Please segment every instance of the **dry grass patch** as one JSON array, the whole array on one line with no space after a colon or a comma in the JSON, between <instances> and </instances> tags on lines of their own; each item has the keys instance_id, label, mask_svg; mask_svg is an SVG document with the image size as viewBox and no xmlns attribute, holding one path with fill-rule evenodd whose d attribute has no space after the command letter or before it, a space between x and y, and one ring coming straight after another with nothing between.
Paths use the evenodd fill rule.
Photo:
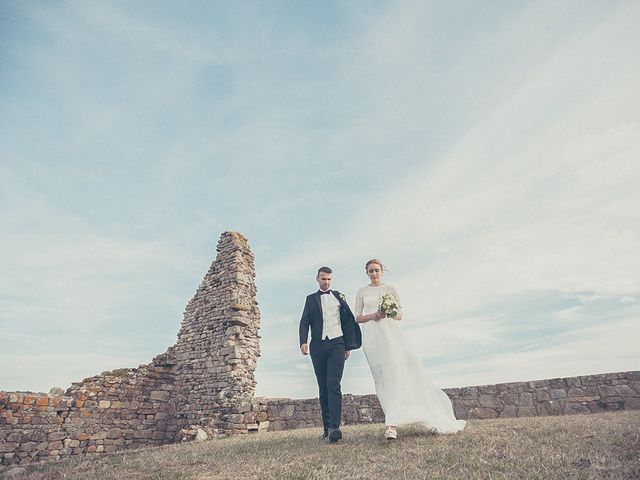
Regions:
<instances>
[{"instance_id":1,"label":"dry grass patch","mask_svg":"<svg viewBox=\"0 0 640 480\"><path fill-rule=\"evenodd\" d=\"M153 448L29 467L27 478L31 480L129 479L154 480L293 479L305 480L386 478L391 479L562 479L569 478L592 479L640 479L640 410L589 415L471 421L464 432L454 435L432 435L426 429L414 426L399 429L399 439L394 442L384 441L382 425L365 425L345 427L343 440L334 446L321 442L319 429L311 429L266 433L194 443Z\"/></svg>"}]
</instances>

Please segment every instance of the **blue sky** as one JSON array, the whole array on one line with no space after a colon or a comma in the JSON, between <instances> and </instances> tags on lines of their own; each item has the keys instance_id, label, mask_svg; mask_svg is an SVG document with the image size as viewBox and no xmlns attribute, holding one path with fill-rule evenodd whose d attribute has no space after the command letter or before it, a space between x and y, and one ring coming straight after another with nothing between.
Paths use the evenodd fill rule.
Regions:
<instances>
[{"instance_id":1,"label":"blue sky","mask_svg":"<svg viewBox=\"0 0 640 480\"><path fill-rule=\"evenodd\" d=\"M357 288L367 283L363 264L370 257L382 258L390 270L385 280L399 289L406 313L403 322L433 381L445 387L636 369L640 368L640 90L640 5L636 2L93 2L89 1L25 2L4 0L0 10L0 389L46 391L103 371L145 363L174 343L184 308L214 258L217 239L225 229L245 233L256 255L258 298L262 314L262 354L257 371L257 395L311 398L317 393L309 359L298 354L296 330L305 295L315 289L315 270L326 263L334 268L334 286L353 300ZM344 393L374 392L363 352L355 352L344 374Z\"/></svg>"}]
</instances>

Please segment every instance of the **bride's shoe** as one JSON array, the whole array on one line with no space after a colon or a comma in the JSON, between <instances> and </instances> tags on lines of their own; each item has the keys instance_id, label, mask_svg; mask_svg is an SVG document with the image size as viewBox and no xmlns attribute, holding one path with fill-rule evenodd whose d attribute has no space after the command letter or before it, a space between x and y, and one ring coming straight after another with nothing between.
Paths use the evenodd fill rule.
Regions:
<instances>
[{"instance_id":1,"label":"bride's shoe","mask_svg":"<svg viewBox=\"0 0 640 480\"><path fill-rule=\"evenodd\" d=\"M395 428L395 427L388 426L386 429L385 434L385 438L388 440L395 440L397 437L397 432Z\"/></svg>"}]
</instances>

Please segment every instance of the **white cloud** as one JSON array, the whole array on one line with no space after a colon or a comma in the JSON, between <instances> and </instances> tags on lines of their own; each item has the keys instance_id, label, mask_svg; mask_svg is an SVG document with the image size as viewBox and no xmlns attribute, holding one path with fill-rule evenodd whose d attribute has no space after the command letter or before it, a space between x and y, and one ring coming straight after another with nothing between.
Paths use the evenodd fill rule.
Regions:
<instances>
[{"instance_id":1,"label":"white cloud","mask_svg":"<svg viewBox=\"0 0 640 480\"><path fill-rule=\"evenodd\" d=\"M387 279L400 289L408 321L433 323L419 330L426 343L435 335L448 340L435 346L437 354L454 353L476 338L480 342L500 344L498 331L487 324L485 329L454 329L455 324L433 324L436 319L463 317L494 307L513 297L548 291L577 295L634 297L640 281L640 195L635 178L640 178L640 118L636 107L640 102L640 66L632 59L640 56L640 34L635 26L639 6L625 3L596 21L590 18L564 38L558 37L545 56L536 52L533 64L514 63L511 73L504 64L499 70L507 78L520 78L521 82L497 82L490 95L496 101L448 151L424 160L427 166L408 175L394 174L394 159L388 159L388 189L371 193L369 206L353 213L353 229L309 245L301 245L288 256L262 270L268 278L306 278L320 257L337 266L358 266L369 257L381 257L395 274ZM582 347L574 349L569 335L561 346L533 352L502 353L472 369L486 368L480 377L491 382L523 379L528 376L561 375L638 367L629 357L630 340L622 339L628 349L618 349L617 339L623 335L604 324L594 337L577 342ZM372 82L396 73L395 67L417 53L403 49L391 58L375 46L411 43L413 33L408 22L406 28L389 36L384 24L373 35L384 40L369 43L378 61L367 66ZM418 69L415 77L400 80L399 91L381 97L379 110L406 108L400 119L417 119L413 106L421 104L418 89L405 88L407 82L427 85ZM342 277L342 284L353 290L367 280L355 270ZM578 321L580 309L576 307L556 312L556 319ZM451 368L451 379L439 375L445 383L477 382L472 375L454 374ZM375 116L364 130L375 142L385 137L375 126ZM596 347L594 356L590 348L601 334L610 339ZM550 367L542 366L545 354L555 358ZM628 322L628 336L637 337L637 328ZM475 72L458 70L455 74L472 77ZM504 35L499 42L509 45L512 39ZM362 174L380 174L379 170ZM524 25L526 32L535 28Z\"/></svg>"},{"instance_id":2,"label":"white cloud","mask_svg":"<svg viewBox=\"0 0 640 480\"><path fill-rule=\"evenodd\" d=\"M536 348L525 351L496 353L470 363L455 363L434 367L427 367L428 374L441 386L446 387L489 384L550 378L634 370L639 369L639 359L636 347L640 341L640 317L637 313L617 321L609 320L606 324L584 329L577 329L565 334L563 340L552 345L541 345Z\"/></svg>"},{"instance_id":3,"label":"white cloud","mask_svg":"<svg viewBox=\"0 0 640 480\"><path fill-rule=\"evenodd\" d=\"M351 5L342 7L356 28L336 44L316 43L300 29L274 34L273 25L241 7L227 34L190 27L160 15L137 15L114 4L69 3L66 8L20 6L50 41L46 46L24 41L11 43L22 63L34 73L31 93L47 110L17 103L10 112L24 123L25 139L34 134L30 119L53 114L58 131L38 133L34 142L59 155L43 158L25 153L20 141L2 145L17 168L2 170L2 214L2 327L20 333L19 323L72 329L105 325L134 305L171 304L176 328L186 299L174 293L165 277L202 270L180 240L180 235L211 236L213 231L243 223L237 212L255 221L253 242L262 246L257 279L263 316L263 355L259 364L259 389L311 396L316 382L297 350L298 291L314 287L313 276L320 261L335 266L338 288L351 295L366 281L361 264L370 257L381 257L392 268L387 280L399 287L406 313L406 326L432 347L426 360L470 349L474 344L490 350L504 347L504 326L518 324L501 306L514 298L531 299L542 290L596 304L601 298L619 298L625 308L633 307L640 283L640 195L640 132L639 4L629 3L610 5L534 4L497 11L476 22L455 12L465 32L442 20L442 7L434 3L393 3L382 9ZM130 189L154 207L140 210L142 219L131 229L149 233L152 241L106 231L99 218L81 219L55 199L72 197L71 185L99 185L104 172L120 172L106 179L124 211ZM590 350L574 350L575 358L552 349L555 371L513 360L534 353L496 352L496 361L464 366L468 376L439 365L439 379L473 383L477 367L489 381L553 372L572 374L575 365L613 369L629 364L627 355L609 342L599 348L599 365L584 357ZM372 385L365 361L356 355L345 381L345 391L371 392ZM211 84L220 97L202 96L202 67L223 67L229 89ZM171 224L160 234L166 208L188 208L192 225ZM582 313L578 307L559 308L555 318L578 329ZM331 213L319 218L310 212L322 199L325 194ZM131 167L145 180L119 185ZM89 160L103 155L109 161L95 169ZM145 181L162 186L148 196ZM323 226L324 237L310 224ZM89 203L76 210L91 212ZM250 212L237 206L258 206Z\"/></svg>"},{"instance_id":4,"label":"white cloud","mask_svg":"<svg viewBox=\"0 0 640 480\"><path fill-rule=\"evenodd\" d=\"M500 324L495 318L487 317L474 317L470 318L463 318L429 324L425 325L419 318L415 319L413 324L403 325L409 341L413 343L417 351L422 353L422 357L426 359L443 355L462 354L475 351L479 348L493 348L498 347L503 343L502 337L502 328Z\"/></svg>"},{"instance_id":5,"label":"white cloud","mask_svg":"<svg viewBox=\"0 0 640 480\"><path fill-rule=\"evenodd\" d=\"M560 321L568 322L579 321L581 317L581 313L583 312L584 308L581 306L574 306L558 311L553 314L553 318Z\"/></svg>"},{"instance_id":6,"label":"white cloud","mask_svg":"<svg viewBox=\"0 0 640 480\"><path fill-rule=\"evenodd\" d=\"M55 351L48 347L47 351L42 353L33 352L20 358L18 368L5 368L15 363L15 354L0 353L0 362L4 367L0 373L0 390L48 392L53 387L69 388L72 382L76 382L88 377L99 374L104 371L111 371L118 368L128 368L137 367L142 363L136 355L130 355L124 352L118 352L118 355L114 355L110 352L97 352L89 350L75 349L64 351Z\"/></svg>"}]
</instances>

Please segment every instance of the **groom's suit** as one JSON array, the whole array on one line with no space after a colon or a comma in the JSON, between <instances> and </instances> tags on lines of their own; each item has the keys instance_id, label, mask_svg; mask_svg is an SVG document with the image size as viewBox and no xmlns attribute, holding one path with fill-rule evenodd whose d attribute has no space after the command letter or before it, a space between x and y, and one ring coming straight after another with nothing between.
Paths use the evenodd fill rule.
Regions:
<instances>
[{"instance_id":1,"label":"groom's suit","mask_svg":"<svg viewBox=\"0 0 640 480\"><path fill-rule=\"evenodd\" d=\"M307 344L309 329L311 329L311 341L309 348L318 385L323 424L325 431L339 428L342 408L342 396L340 384L343 372L345 359L345 352L359 348L362 344L360 327L356 322L354 316L345 300L339 292L331 290L329 294L334 296L338 303L339 324L334 325L332 338L327 336L323 339L323 333L327 333L324 324L322 292L318 291L307 296L299 327L300 345ZM325 305L336 304L331 297L331 301L325 300Z\"/></svg>"}]
</instances>

